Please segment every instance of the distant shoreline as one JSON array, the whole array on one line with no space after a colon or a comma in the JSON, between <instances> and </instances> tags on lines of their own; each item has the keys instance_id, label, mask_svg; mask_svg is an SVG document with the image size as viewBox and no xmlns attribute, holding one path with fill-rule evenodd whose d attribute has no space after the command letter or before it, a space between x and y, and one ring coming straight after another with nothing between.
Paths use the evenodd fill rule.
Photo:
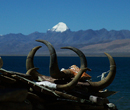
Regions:
<instances>
[{"instance_id":1,"label":"distant shoreline","mask_svg":"<svg viewBox=\"0 0 130 110\"><path fill-rule=\"evenodd\" d=\"M130 53L108 53L113 57L130 57ZM107 56L103 53L98 53L92 54L88 53L90 54L85 54L86 57L105 57ZM58 54L57 52L57 57L78 57L78 55L76 54L64 54L66 53L62 54ZM27 56L28 54L27 55L23 54L24 55L14 54L10 54L6 55L8 54L2 54L4 55L1 54L0 56ZM51 56L48 54L38 54L34 56L41 56L39 57L44 56Z\"/></svg>"}]
</instances>

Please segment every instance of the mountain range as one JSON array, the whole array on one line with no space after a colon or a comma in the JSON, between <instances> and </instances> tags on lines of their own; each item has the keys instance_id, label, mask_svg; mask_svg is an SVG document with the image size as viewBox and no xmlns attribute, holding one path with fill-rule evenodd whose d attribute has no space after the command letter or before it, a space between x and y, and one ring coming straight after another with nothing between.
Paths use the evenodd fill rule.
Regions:
<instances>
[{"instance_id":1,"label":"mountain range","mask_svg":"<svg viewBox=\"0 0 130 110\"><path fill-rule=\"evenodd\" d=\"M37 46L41 45L43 47L35 54L38 55L49 55L49 52L47 48L44 44L34 41L38 39L45 40L49 41L54 47L55 48L58 55L75 55L75 53L71 51L66 49L67 50L60 49L61 47L66 46L72 46L78 48L87 56L100 55L104 55L103 52L106 52L111 54L115 56L130 56L130 31L128 30L118 30L120 31L115 30L111 30L109 31L104 28L99 30L94 30L90 29L86 30L72 31L68 28L66 24L62 22L61 22L56 25L51 28L53 29L47 29L49 30L45 33L35 32L28 35L25 35L21 33L15 34L12 33L4 35L0 35L0 55L27 55L31 49Z\"/></svg>"}]
</instances>

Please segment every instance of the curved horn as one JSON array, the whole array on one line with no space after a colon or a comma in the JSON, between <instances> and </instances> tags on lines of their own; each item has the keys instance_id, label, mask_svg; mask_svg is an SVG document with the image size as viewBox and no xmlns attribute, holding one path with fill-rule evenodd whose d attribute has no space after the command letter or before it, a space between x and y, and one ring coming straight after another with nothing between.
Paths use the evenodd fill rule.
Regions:
<instances>
[{"instance_id":1,"label":"curved horn","mask_svg":"<svg viewBox=\"0 0 130 110\"><path fill-rule=\"evenodd\" d=\"M32 68L34 68L34 66L33 59L36 52L40 47L41 49L41 46L36 46L38 47L34 47L29 53L26 60L26 70L28 70Z\"/></svg>"},{"instance_id":2,"label":"curved horn","mask_svg":"<svg viewBox=\"0 0 130 110\"><path fill-rule=\"evenodd\" d=\"M26 69L27 71L31 69L32 68L34 68L34 63L33 62L34 56L36 52L40 47L41 49L41 46L36 46L38 47L34 47L29 53L26 60ZM33 70L31 73L33 74L28 74L32 76L35 81L41 81L44 79L37 77L42 75L36 71L38 69ZM27 74L30 72L25 73Z\"/></svg>"},{"instance_id":3,"label":"curved horn","mask_svg":"<svg viewBox=\"0 0 130 110\"><path fill-rule=\"evenodd\" d=\"M51 43L47 41L43 40L35 40L42 43L43 43L48 47L50 54L50 63L49 67L50 69L50 73L51 77L56 78L61 78L65 77L65 74L59 70L57 59L56 51L55 50Z\"/></svg>"},{"instance_id":4,"label":"curved horn","mask_svg":"<svg viewBox=\"0 0 130 110\"><path fill-rule=\"evenodd\" d=\"M68 83L63 85L58 85L58 83L56 88L59 90L67 90L71 89L76 86L81 76L87 69L88 68L82 68L77 74L72 81Z\"/></svg>"},{"instance_id":5,"label":"curved horn","mask_svg":"<svg viewBox=\"0 0 130 110\"><path fill-rule=\"evenodd\" d=\"M26 72L27 75L31 75L33 79L33 80L38 81L43 81L41 78L40 80L41 76L40 78L38 77L42 75L36 71L40 68L34 68L36 69L32 68L30 69Z\"/></svg>"},{"instance_id":6,"label":"curved horn","mask_svg":"<svg viewBox=\"0 0 130 110\"><path fill-rule=\"evenodd\" d=\"M87 70L90 71L92 70L88 68L87 67L87 60L83 52L80 50L74 47L68 46L67 47L63 47L60 49L69 49L73 51L79 56L80 60L80 69L83 68L87 68ZM83 81L88 80L92 77L90 76L86 73L87 74L83 74L80 79L80 81Z\"/></svg>"},{"instance_id":7,"label":"curved horn","mask_svg":"<svg viewBox=\"0 0 130 110\"><path fill-rule=\"evenodd\" d=\"M98 90L103 89L111 84L115 77L116 73L116 65L114 60L111 55L110 55L107 53L104 54L108 57L110 64L110 71L106 78L105 79L98 82L90 82L88 83L92 86L91 87L90 86L91 90Z\"/></svg>"},{"instance_id":8,"label":"curved horn","mask_svg":"<svg viewBox=\"0 0 130 110\"><path fill-rule=\"evenodd\" d=\"M80 60L80 65L81 63L80 68L84 68L87 67L87 61L85 56L83 52L76 48L75 47L67 46L68 47L63 47L60 49L68 49L72 50L79 56Z\"/></svg>"}]
</instances>

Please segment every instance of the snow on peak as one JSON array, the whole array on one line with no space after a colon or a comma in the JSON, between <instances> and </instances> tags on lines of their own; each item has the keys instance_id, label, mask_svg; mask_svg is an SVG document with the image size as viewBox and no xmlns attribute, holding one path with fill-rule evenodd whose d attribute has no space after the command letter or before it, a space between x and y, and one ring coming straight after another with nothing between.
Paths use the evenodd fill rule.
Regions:
<instances>
[{"instance_id":1,"label":"snow on peak","mask_svg":"<svg viewBox=\"0 0 130 110\"><path fill-rule=\"evenodd\" d=\"M48 30L50 31L61 32L63 32L69 29L65 23L61 22L58 23L58 24L52 27L53 28Z\"/></svg>"}]
</instances>

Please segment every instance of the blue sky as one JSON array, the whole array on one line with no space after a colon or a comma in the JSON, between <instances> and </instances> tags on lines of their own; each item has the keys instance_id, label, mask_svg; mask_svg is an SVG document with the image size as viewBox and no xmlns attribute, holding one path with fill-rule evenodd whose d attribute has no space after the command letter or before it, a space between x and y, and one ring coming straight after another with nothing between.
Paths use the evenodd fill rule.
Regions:
<instances>
[{"instance_id":1,"label":"blue sky","mask_svg":"<svg viewBox=\"0 0 130 110\"><path fill-rule=\"evenodd\" d=\"M50 29L59 22L63 22L67 24L67 25L71 30L72 31L85 30L89 29L98 30L104 28L108 30L119 30L123 29L130 30L130 0L0 0L0 34L5 35L5 34L14 33L21 33L27 35L36 31L45 33L48 29Z\"/></svg>"}]
</instances>

